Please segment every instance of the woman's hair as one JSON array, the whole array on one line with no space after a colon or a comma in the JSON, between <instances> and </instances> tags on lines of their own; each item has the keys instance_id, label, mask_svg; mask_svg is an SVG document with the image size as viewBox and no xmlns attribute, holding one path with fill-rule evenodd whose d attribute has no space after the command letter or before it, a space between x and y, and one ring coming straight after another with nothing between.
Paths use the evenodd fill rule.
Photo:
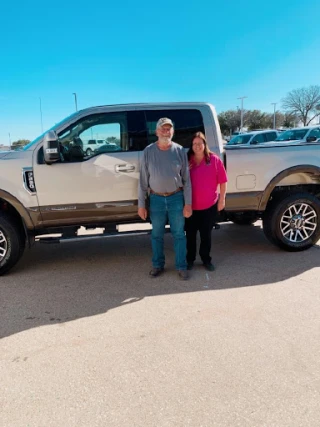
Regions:
<instances>
[{"instance_id":1,"label":"woman's hair","mask_svg":"<svg viewBox=\"0 0 320 427\"><path fill-rule=\"evenodd\" d=\"M193 147L193 142L195 138L201 138L204 144L204 154L206 163L209 164L210 162L210 156L211 152L208 147L205 135L201 132L196 132L193 136L192 138L190 147L187 154L189 162L189 165L191 160L191 159L194 154Z\"/></svg>"}]
</instances>

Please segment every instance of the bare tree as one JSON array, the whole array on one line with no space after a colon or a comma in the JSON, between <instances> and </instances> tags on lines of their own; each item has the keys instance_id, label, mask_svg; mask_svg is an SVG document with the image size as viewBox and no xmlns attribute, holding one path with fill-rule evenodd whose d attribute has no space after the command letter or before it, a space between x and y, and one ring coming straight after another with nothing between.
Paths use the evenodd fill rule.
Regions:
<instances>
[{"instance_id":1,"label":"bare tree","mask_svg":"<svg viewBox=\"0 0 320 427\"><path fill-rule=\"evenodd\" d=\"M294 115L297 115L302 122L304 126L308 125L312 120L320 114L319 108L320 102L320 86L314 85L307 88L302 88L293 90L287 94L285 98L283 98L282 102L282 106L285 111Z\"/></svg>"}]
</instances>

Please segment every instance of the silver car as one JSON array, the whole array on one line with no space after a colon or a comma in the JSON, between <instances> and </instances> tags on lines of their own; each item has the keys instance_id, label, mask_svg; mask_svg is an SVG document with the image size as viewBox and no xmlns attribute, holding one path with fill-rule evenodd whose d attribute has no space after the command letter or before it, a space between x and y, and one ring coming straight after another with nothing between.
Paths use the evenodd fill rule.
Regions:
<instances>
[{"instance_id":1,"label":"silver car","mask_svg":"<svg viewBox=\"0 0 320 427\"><path fill-rule=\"evenodd\" d=\"M290 129L285 131L278 135L278 136L275 141L290 142L288 141L310 142L319 142L320 140L320 125L316 126L313 126L297 128Z\"/></svg>"},{"instance_id":2,"label":"silver car","mask_svg":"<svg viewBox=\"0 0 320 427\"><path fill-rule=\"evenodd\" d=\"M227 146L247 146L260 144L268 142L273 141L279 136L279 132L275 130L266 130L262 131L254 131L240 134L234 137L229 141L227 142Z\"/></svg>"}]
</instances>

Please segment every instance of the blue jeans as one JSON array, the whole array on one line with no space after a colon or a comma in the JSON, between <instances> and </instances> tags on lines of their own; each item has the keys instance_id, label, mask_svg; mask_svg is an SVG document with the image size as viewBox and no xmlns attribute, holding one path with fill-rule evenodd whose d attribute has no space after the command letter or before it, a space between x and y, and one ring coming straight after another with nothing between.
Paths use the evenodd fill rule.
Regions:
<instances>
[{"instance_id":1,"label":"blue jeans","mask_svg":"<svg viewBox=\"0 0 320 427\"><path fill-rule=\"evenodd\" d=\"M168 220L170 226L170 230L174 240L175 260L175 266L177 270L186 270L186 238L184 229L185 221L183 214L184 201L183 192L181 191L170 196L159 196L154 194L150 194L150 216L152 224L152 231L151 235L153 256L152 259L152 264L154 268L163 268L165 264L164 245L164 240L165 226Z\"/></svg>"}]
</instances>

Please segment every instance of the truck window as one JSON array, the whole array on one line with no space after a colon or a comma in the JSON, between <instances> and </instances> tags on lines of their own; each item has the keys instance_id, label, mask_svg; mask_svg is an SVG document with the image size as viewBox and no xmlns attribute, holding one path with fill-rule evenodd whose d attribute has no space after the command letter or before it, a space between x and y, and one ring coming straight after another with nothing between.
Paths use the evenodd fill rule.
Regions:
<instances>
[{"instance_id":1,"label":"truck window","mask_svg":"<svg viewBox=\"0 0 320 427\"><path fill-rule=\"evenodd\" d=\"M259 143L257 144L263 143L265 142L265 138L263 133L259 133L261 134L256 134L253 136L251 142L250 140L250 144L254 144L254 142Z\"/></svg>"},{"instance_id":2,"label":"truck window","mask_svg":"<svg viewBox=\"0 0 320 427\"><path fill-rule=\"evenodd\" d=\"M239 134L239 135L232 138L227 144L229 146L245 145L249 143L250 139L252 138L252 134Z\"/></svg>"},{"instance_id":3,"label":"truck window","mask_svg":"<svg viewBox=\"0 0 320 427\"><path fill-rule=\"evenodd\" d=\"M128 111L127 114L128 131L129 137L129 151L140 151L144 149L148 144L148 140L146 124L144 111Z\"/></svg>"},{"instance_id":4,"label":"truck window","mask_svg":"<svg viewBox=\"0 0 320 427\"><path fill-rule=\"evenodd\" d=\"M313 137L320 138L320 128L314 128L316 129L312 129L309 134L308 137Z\"/></svg>"},{"instance_id":5,"label":"truck window","mask_svg":"<svg viewBox=\"0 0 320 427\"><path fill-rule=\"evenodd\" d=\"M67 128L58 135L61 145L61 149L62 157L64 162L79 162L84 161L92 157L103 153L125 151L129 149L127 118L127 112L119 113L102 113L88 116L81 119Z\"/></svg>"},{"instance_id":6,"label":"truck window","mask_svg":"<svg viewBox=\"0 0 320 427\"><path fill-rule=\"evenodd\" d=\"M148 137L147 142L149 144L154 142L158 139L155 133L157 120L162 117L168 117L173 121L175 130L173 140L184 147L189 148L191 143L192 137L195 133L200 131L205 133L202 115L200 111L196 109L173 109L169 110L145 110L145 114L146 120Z\"/></svg>"},{"instance_id":7,"label":"truck window","mask_svg":"<svg viewBox=\"0 0 320 427\"><path fill-rule=\"evenodd\" d=\"M269 132L265 134L266 142L274 141L277 137L277 133L275 132Z\"/></svg>"}]
</instances>

